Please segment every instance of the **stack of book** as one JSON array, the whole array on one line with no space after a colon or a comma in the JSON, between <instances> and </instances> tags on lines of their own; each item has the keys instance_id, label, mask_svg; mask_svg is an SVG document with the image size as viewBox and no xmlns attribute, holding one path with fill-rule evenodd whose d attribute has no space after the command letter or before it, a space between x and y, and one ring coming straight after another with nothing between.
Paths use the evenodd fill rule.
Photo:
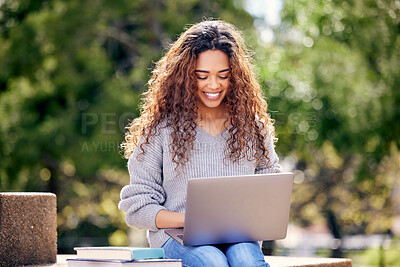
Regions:
<instances>
[{"instance_id":1,"label":"stack of book","mask_svg":"<svg viewBox=\"0 0 400 267\"><path fill-rule=\"evenodd\" d=\"M159 266L164 267L182 267L182 262L178 259L164 259L164 250L161 248L148 248L126 247L77 247L73 249L77 251L77 257L73 259L68 259L68 266L71 267L93 266L112 267L120 266L149 267L155 267Z\"/></svg>"}]
</instances>

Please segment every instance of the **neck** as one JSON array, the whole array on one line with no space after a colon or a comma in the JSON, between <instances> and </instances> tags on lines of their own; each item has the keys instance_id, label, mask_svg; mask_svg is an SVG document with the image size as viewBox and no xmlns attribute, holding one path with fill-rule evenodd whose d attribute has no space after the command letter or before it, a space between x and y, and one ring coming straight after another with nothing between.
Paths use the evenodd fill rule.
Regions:
<instances>
[{"instance_id":1,"label":"neck","mask_svg":"<svg viewBox=\"0 0 400 267\"><path fill-rule=\"evenodd\" d=\"M215 108L209 108L202 106L198 106L199 121L207 122L212 121L224 119L225 121L226 117L226 109L225 105L221 103L222 104Z\"/></svg>"},{"instance_id":2,"label":"neck","mask_svg":"<svg viewBox=\"0 0 400 267\"><path fill-rule=\"evenodd\" d=\"M198 111L199 115L197 123L197 125L210 134L214 136L218 135L228 127L228 123L225 105L223 104L222 104L215 108L198 107Z\"/></svg>"}]
</instances>

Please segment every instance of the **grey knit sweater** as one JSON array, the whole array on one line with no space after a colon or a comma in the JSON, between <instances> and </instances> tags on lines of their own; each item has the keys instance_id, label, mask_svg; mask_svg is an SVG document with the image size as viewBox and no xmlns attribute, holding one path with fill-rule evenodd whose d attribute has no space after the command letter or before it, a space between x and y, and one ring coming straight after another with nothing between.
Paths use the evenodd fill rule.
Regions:
<instances>
[{"instance_id":1,"label":"grey knit sweater","mask_svg":"<svg viewBox=\"0 0 400 267\"><path fill-rule=\"evenodd\" d=\"M172 127L160 128L160 134L152 137L149 144L144 146L146 152L137 159L141 151L137 146L128 161L128 168L130 176L130 184L124 187L121 192L121 200L118 208L126 212L126 221L129 226L147 230L150 247L161 247L170 237L164 233L164 229L157 229L155 222L155 218L158 212L163 209L176 212L185 212L186 194L187 183L189 179L203 177L216 177L262 173L275 173L281 171L281 167L278 163L279 159L275 152L272 140L268 139L267 147L269 152L270 163L257 167L254 161L243 160L237 163L225 159L226 139L230 136L227 130L216 136L210 135L200 127L196 127L196 138L194 142L194 148L191 152L189 161L179 173L174 169L175 165L172 161L172 154L169 147L172 142L171 133Z\"/></svg>"}]
</instances>

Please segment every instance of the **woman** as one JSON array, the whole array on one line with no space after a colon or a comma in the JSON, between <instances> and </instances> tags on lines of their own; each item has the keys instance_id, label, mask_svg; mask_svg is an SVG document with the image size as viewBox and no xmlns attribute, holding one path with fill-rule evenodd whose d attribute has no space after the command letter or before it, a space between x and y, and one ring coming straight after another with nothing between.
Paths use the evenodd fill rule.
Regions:
<instances>
[{"instance_id":1,"label":"woman","mask_svg":"<svg viewBox=\"0 0 400 267\"><path fill-rule=\"evenodd\" d=\"M263 99L261 89L252 70L252 64L241 35L232 25L222 21L204 21L193 26L184 32L160 61L156 64L145 95L141 116L130 124L123 145L130 175L130 184L122 188L119 208L125 211L127 224L140 229L147 229L150 247L163 247L167 258L181 258L184 266L268 266L265 262L258 242L247 242L214 246L187 247L181 245L164 233L164 229L183 227L186 196L186 188L188 180L200 177L212 177L281 172L274 146L275 137L273 123L267 114L267 102Z\"/></svg>"}]
</instances>

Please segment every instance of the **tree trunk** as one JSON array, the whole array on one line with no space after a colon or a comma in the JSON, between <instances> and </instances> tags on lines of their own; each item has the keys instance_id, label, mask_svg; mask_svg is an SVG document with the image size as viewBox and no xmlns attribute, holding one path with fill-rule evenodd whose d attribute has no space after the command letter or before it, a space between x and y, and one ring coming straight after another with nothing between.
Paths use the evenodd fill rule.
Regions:
<instances>
[{"instance_id":1,"label":"tree trunk","mask_svg":"<svg viewBox=\"0 0 400 267\"><path fill-rule=\"evenodd\" d=\"M335 239L335 243L332 246L331 257L335 258L339 258L343 257L342 244L342 238L340 230L340 226L338 224L336 219L336 215L334 213L331 209L327 209L326 214L326 218L328 226L331 232Z\"/></svg>"}]
</instances>

